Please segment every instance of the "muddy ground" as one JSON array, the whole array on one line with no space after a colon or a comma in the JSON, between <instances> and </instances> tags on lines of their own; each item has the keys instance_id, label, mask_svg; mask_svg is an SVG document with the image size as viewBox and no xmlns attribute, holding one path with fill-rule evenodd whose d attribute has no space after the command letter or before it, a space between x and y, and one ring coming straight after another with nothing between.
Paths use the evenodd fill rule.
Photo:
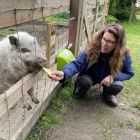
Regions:
<instances>
[{"instance_id":1,"label":"muddy ground","mask_svg":"<svg viewBox=\"0 0 140 140\"><path fill-rule=\"evenodd\" d=\"M119 105L115 108L110 107L103 103L102 99L100 95L100 94L96 94L91 90L85 100L79 100L75 106L73 107L69 107L67 111L62 117L60 126L55 128L49 129L48 134L48 135L45 140L140 140L140 132L139 128L140 124L140 111L132 106L130 102L129 101L129 95L127 95L126 91L125 93L121 92L117 97L119 102Z\"/></svg>"}]
</instances>

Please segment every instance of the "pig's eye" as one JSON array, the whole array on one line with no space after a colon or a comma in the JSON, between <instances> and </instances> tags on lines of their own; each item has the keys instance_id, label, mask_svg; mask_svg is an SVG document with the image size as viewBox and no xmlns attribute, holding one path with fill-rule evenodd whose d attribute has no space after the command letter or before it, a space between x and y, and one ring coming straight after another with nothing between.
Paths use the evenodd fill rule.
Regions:
<instances>
[{"instance_id":1,"label":"pig's eye","mask_svg":"<svg viewBox=\"0 0 140 140\"><path fill-rule=\"evenodd\" d=\"M24 53L29 52L31 51L26 48L21 48L21 52Z\"/></svg>"}]
</instances>

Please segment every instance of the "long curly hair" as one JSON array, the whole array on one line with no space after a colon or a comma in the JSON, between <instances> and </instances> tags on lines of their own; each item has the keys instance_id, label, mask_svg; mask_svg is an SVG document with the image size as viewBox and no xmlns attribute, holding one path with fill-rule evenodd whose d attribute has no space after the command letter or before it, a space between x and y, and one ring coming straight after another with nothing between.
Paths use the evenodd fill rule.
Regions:
<instances>
[{"instance_id":1,"label":"long curly hair","mask_svg":"<svg viewBox=\"0 0 140 140\"><path fill-rule=\"evenodd\" d=\"M114 76L121 70L125 56L126 53L130 54L129 53L129 51L126 46L125 36L125 32L122 26L117 24L112 24L108 25L102 30L96 33L93 37L90 43L86 46L86 50L88 53L88 62L97 62L100 54L101 52L101 41L103 36L105 32L109 32L109 33L113 34L116 39L117 42L113 45L115 45L115 49L112 55L112 57L110 57L109 64L111 70L111 74Z\"/></svg>"}]
</instances>

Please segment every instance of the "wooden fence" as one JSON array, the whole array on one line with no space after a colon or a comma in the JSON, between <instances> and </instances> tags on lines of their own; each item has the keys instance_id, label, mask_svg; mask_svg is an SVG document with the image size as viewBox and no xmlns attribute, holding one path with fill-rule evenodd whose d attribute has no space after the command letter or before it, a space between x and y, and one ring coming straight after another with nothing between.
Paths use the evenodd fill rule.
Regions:
<instances>
[{"instance_id":1,"label":"wooden fence","mask_svg":"<svg viewBox=\"0 0 140 140\"><path fill-rule=\"evenodd\" d=\"M104 26L105 22L105 18L108 12L108 8L109 2L108 0L1 0L0 11L0 29L7 27L13 26L32 21L36 19L41 19L45 17L64 12L69 12L71 17L67 26L71 29L70 34L69 33L70 38L69 42L65 39L64 44L72 43L72 50L76 56L83 50L86 45L91 39L93 34ZM49 103L50 99L56 93L58 89L61 85L48 79L43 70L40 71L40 72L27 75L4 93L0 95L0 139L7 140L20 140L25 138L40 116ZM36 86L36 93L38 90L38 95L41 102L37 105L32 105L33 107L32 111L27 111L22 108L22 98L32 86ZM42 25L47 31L46 36L48 36L49 28L47 28L48 24L47 23ZM47 52L49 52L48 43L45 43ZM56 67L54 65L50 65L52 69ZM58 38L54 39L59 42ZM66 32L64 36L68 36Z\"/></svg>"}]
</instances>

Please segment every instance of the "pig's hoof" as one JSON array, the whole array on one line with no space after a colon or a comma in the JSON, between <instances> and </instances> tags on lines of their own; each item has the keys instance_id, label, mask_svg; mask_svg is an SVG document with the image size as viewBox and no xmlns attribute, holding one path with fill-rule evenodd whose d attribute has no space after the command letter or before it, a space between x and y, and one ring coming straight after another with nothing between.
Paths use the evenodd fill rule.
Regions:
<instances>
[{"instance_id":1,"label":"pig's hoof","mask_svg":"<svg viewBox=\"0 0 140 140\"><path fill-rule=\"evenodd\" d=\"M29 111L32 109L32 106L29 104L27 104L22 107L26 109Z\"/></svg>"},{"instance_id":2,"label":"pig's hoof","mask_svg":"<svg viewBox=\"0 0 140 140\"><path fill-rule=\"evenodd\" d=\"M40 103L38 99L33 99L32 101L36 104Z\"/></svg>"}]
</instances>

